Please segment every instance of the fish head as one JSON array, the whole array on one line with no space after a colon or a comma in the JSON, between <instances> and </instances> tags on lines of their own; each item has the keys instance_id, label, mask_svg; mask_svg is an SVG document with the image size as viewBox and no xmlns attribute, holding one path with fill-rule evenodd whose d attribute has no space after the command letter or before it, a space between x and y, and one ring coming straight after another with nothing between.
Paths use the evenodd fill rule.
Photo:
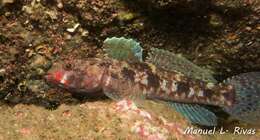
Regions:
<instances>
[{"instance_id":1,"label":"fish head","mask_svg":"<svg viewBox=\"0 0 260 140\"><path fill-rule=\"evenodd\" d=\"M95 92L101 90L102 81L102 77L104 73L104 67L100 66L96 61L92 60L84 60L86 61L78 60L73 60L72 62L54 63L52 67L47 73L44 78L47 82L65 89L67 89L72 92L76 92L85 93ZM68 69L68 65L70 65L69 67Z\"/></svg>"},{"instance_id":2,"label":"fish head","mask_svg":"<svg viewBox=\"0 0 260 140\"><path fill-rule=\"evenodd\" d=\"M47 73L44 77L44 78L47 82L52 84L54 85L58 85L60 87L64 87L62 88L68 87L71 83L73 79L71 78L75 76L74 72L71 70L66 70L63 66L63 64L59 63L54 63L52 67Z\"/></svg>"}]
</instances>

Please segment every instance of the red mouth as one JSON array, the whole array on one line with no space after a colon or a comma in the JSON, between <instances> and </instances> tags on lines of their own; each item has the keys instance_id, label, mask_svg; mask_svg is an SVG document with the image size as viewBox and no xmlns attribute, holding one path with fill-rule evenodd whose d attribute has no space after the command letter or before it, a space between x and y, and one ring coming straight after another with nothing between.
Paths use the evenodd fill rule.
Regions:
<instances>
[{"instance_id":1,"label":"red mouth","mask_svg":"<svg viewBox=\"0 0 260 140\"><path fill-rule=\"evenodd\" d=\"M43 77L47 83L51 85L55 85L60 84L60 81L56 79L56 76L52 73L48 73Z\"/></svg>"}]
</instances>

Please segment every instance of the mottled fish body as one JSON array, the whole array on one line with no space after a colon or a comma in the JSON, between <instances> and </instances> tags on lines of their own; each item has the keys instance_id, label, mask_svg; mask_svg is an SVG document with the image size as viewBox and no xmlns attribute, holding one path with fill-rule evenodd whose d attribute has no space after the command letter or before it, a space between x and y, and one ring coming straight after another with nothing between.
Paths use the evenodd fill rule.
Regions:
<instances>
[{"instance_id":1,"label":"mottled fish body","mask_svg":"<svg viewBox=\"0 0 260 140\"><path fill-rule=\"evenodd\" d=\"M137 103L143 103L142 100L147 99L162 101L181 114L191 123L207 126L217 126L219 119L213 110L219 106L232 117L241 121L256 125L260 125L260 94L260 72L251 72L237 75L227 80L223 83L218 84L211 71L200 67L180 55L164 50L156 48L151 48L146 59L143 59L143 50L139 42L132 39L127 39L123 37L118 38L113 37L105 40L103 45L105 54L110 59L102 59L94 58L85 60L81 59L77 59L68 61L55 63L51 69L45 77L48 82L66 89L75 93L83 93L87 96L100 96L102 92L96 92L103 90L104 94L115 100L119 100L123 98L127 98L133 100ZM208 108L207 105L211 105L216 106Z\"/></svg>"},{"instance_id":2,"label":"mottled fish body","mask_svg":"<svg viewBox=\"0 0 260 140\"><path fill-rule=\"evenodd\" d=\"M106 58L107 59L92 58L85 60L74 60L65 62L63 65L59 64L59 68L55 68L49 71L48 75L46 77L47 81L56 84L73 92L81 92L92 93L98 91L103 90L106 95L111 98L117 100L125 98L134 99L146 99L170 101L185 103L192 103L210 105L225 107L223 106L232 106L235 101L235 92L232 85L224 84L219 84L215 85L205 82L199 80L195 80L184 76L184 75L171 71L164 70L156 67L152 63L138 62L129 62Z\"/></svg>"}]
</instances>

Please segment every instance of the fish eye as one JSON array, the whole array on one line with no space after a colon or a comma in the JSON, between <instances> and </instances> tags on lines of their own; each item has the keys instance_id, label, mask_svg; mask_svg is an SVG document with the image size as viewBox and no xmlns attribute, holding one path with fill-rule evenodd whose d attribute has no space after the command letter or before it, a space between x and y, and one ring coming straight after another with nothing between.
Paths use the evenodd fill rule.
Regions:
<instances>
[{"instance_id":1,"label":"fish eye","mask_svg":"<svg viewBox=\"0 0 260 140\"><path fill-rule=\"evenodd\" d=\"M68 70L70 70L72 67L73 66L69 63L65 65L65 69Z\"/></svg>"}]
</instances>

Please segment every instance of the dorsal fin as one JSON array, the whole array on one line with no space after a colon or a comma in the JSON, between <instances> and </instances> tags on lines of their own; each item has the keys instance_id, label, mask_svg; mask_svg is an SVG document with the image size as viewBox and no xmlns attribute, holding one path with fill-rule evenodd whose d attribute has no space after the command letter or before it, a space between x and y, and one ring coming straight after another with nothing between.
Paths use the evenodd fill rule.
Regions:
<instances>
[{"instance_id":1,"label":"dorsal fin","mask_svg":"<svg viewBox=\"0 0 260 140\"><path fill-rule=\"evenodd\" d=\"M118 37L113 37L111 38L107 38L104 42L103 44L104 50L108 57L113 58L119 60L127 61L138 62L142 61L142 52L143 50L139 43L132 39L127 39L123 37L117 38Z\"/></svg>"},{"instance_id":2,"label":"dorsal fin","mask_svg":"<svg viewBox=\"0 0 260 140\"><path fill-rule=\"evenodd\" d=\"M151 48L151 50L149 53L149 57L147 58L147 62L152 63L158 67L160 67L167 70L172 71L178 72L183 74L188 77L195 79L201 80L206 82L217 83L217 82L215 79L208 70L205 70L194 64L185 58L180 55L175 54L165 50L155 48Z\"/></svg>"}]
</instances>

